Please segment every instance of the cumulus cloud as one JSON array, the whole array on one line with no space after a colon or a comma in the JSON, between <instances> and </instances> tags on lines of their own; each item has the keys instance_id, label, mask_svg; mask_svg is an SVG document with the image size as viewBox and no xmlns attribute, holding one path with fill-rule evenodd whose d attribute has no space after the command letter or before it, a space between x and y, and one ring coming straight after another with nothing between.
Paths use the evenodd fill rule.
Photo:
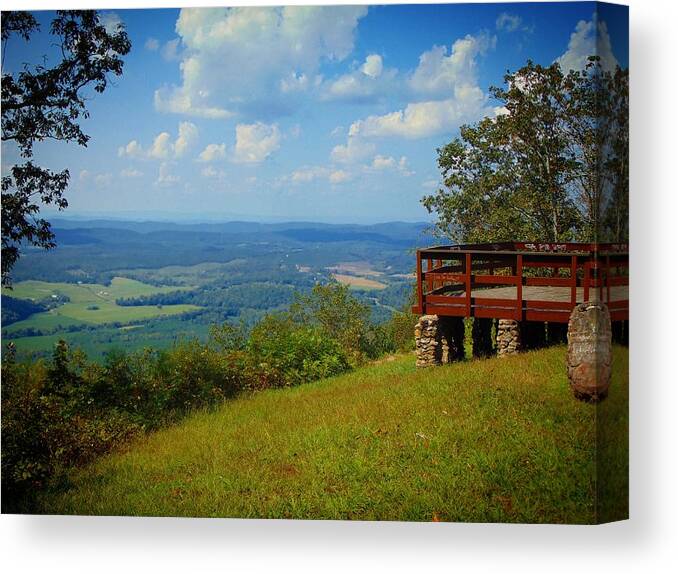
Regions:
<instances>
[{"instance_id":1,"label":"cumulus cloud","mask_svg":"<svg viewBox=\"0 0 678 574\"><path fill-rule=\"evenodd\" d=\"M277 124L268 125L261 122L257 122L253 124L238 124L236 127L236 138L235 151L233 160L237 163L258 163L263 161L280 148L281 135Z\"/></svg>"},{"instance_id":2,"label":"cumulus cloud","mask_svg":"<svg viewBox=\"0 0 678 574\"><path fill-rule=\"evenodd\" d=\"M322 94L323 99L330 100L371 101L389 92L394 92L398 87L394 84L398 73L395 69L384 70L382 58L379 54L372 54L367 56L363 64L357 69L342 75L326 84Z\"/></svg>"},{"instance_id":3,"label":"cumulus cloud","mask_svg":"<svg viewBox=\"0 0 678 574\"><path fill-rule=\"evenodd\" d=\"M142 177L143 173L140 171L136 169L132 168L126 168L120 171L120 176L124 178L135 178Z\"/></svg>"},{"instance_id":4,"label":"cumulus cloud","mask_svg":"<svg viewBox=\"0 0 678 574\"><path fill-rule=\"evenodd\" d=\"M435 46L420 56L418 66L410 78L410 86L415 92L432 96L443 96L462 86L475 86L477 82L477 57L496 45L496 38L483 33L477 36L468 35L454 42L448 56L446 46Z\"/></svg>"},{"instance_id":5,"label":"cumulus cloud","mask_svg":"<svg viewBox=\"0 0 678 574\"><path fill-rule=\"evenodd\" d=\"M179 49L180 45L180 39L176 38L165 43L162 49L162 55L165 60L170 61L179 61L180 59Z\"/></svg>"},{"instance_id":6,"label":"cumulus cloud","mask_svg":"<svg viewBox=\"0 0 678 574\"><path fill-rule=\"evenodd\" d=\"M398 160L391 156L376 155L373 159L368 169L380 171L387 170L395 170L407 178L415 173L409 170L407 157L403 156Z\"/></svg>"},{"instance_id":7,"label":"cumulus cloud","mask_svg":"<svg viewBox=\"0 0 678 574\"><path fill-rule=\"evenodd\" d=\"M108 11L110 12L104 12L99 14L99 22L105 29L108 34L113 34L117 32L120 28L124 27L123 23L120 17L117 13Z\"/></svg>"},{"instance_id":8,"label":"cumulus cloud","mask_svg":"<svg viewBox=\"0 0 678 574\"><path fill-rule=\"evenodd\" d=\"M464 123L473 121L485 115L493 113L491 109L487 107L487 97L478 86L466 85L455 88L452 98L442 100L418 102L408 104L404 110L400 110L383 115L373 115L353 123L349 130L349 136L358 137L401 137L411 139L421 138L450 132L457 128Z\"/></svg>"},{"instance_id":9,"label":"cumulus cloud","mask_svg":"<svg viewBox=\"0 0 678 574\"><path fill-rule=\"evenodd\" d=\"M147 158L164 160L172 157L179 158L184 156L194 145L197 141L199 133L197 128L192 122L181 122L178 127L178 135L176 140L172 141L172 136L167 132L162 132L155 137L150 147L146 151L137 140L131 140L127 145L118 147L118 156L136 159L142 159Z\"/></svg>"},{"instance_id":10,"label":"cumulus cloud","mask_svg":"<svg viewBox=\"0 0 678 574\"><path fill-rule=\"evenodd\" d=\"M198 129L192 122L181 122L178 129L179 133L178 137L174 144L174 155L178 158L184 156L186 152L190 150L190 149L198 139Z\"/></svg>"},{"instance_id":11,"label":"cumulus cloud","mask_svg":"<svg viewBox=\"0 0 678 574\"><path fill-rule=\"evenodd\" d=\"M336 162L345 164L356 163L368 157L374 152L375 146L371 143L358 138L349 137L347 141L346 145L338 145L334 147L331 153L331 159Z\"/></svg>"},{"instance_id":12,"label":"cumulus cloud","mask_svg":"<svg viewBox=\"0 0 678 574\"><path fill-rule=\"evenodd\" d=\"M166 86L155 92L155 106L159 111L189 114L210 118L223 118L240 111L267 110L272 114L283 105L280 101L282 95L304 89L319 82L316 76L320 63L327 60L342 61L353 49L355 30L359 19L368 12L365 6L286 6L278 7L190 8L182 10L176 24L176 30L183 47L180 66L182 80L180 85Z\"/></svg>"},{"instance_id":13,"label":"cumulus cloud","mask_svg":"<svg viewBox=\"0 0 678 574\"><path fill-rule=\"evenodd\" d=\"M380 76L383 70L383 66L382 57L377 54L372 54L367 56L365 62L361 68L361 69L364 74L373 78Z\"/></svg>"},{"instance_id":14,"label":"cumulus cloud","mask_svg":"<svg viewBox=\"0 0 678 574\"><path fill-rule=\"evenodd\" d=\"M378 170L390 169L395 168L396 164L396 160L390 156L377 155L375 156L371 165L372 168Z\"/></svg>"},{"instance_id":15,"label":"cumulus cloud","mask_svg":"<svg viewBox=\"0 0 678 574\"><path fill-rule=\"evenodd\" d=\"M171 165L167 162L162 162L159 167L158 176L156 181L156 185L165 187L174 185L180 181L180 177L172 173L171 169Z\"/></svg>"},{"instance_id":16,"label":"cumulus cloud","mask_svg":"<svg viewBox=\"0 0 678 574\"><path fill-rule=\"evenodd\" d=\"M607 71L613 71L618 64L613 52L611 42L606 23L598 20L595 13L591 21L580 20L570 38L567 51L556 60L566 74L570 70L583 70L586 66L589 56L596 55L600 57L601 67Z\"/></svg>"},{"instance_id":17,"label":"cumulus cloud","mask_svg":"<svg viewBox=\"0 0 678 574\"><path fill-rule=\"evenodd\" d=\"M484 33L477 36L468 35L454 42L450 52L443 46L436 46L420 55L418 66L409 77L408 84L414 100L402 109L381 115L373 115L354 122L349 129L349 140L374 137L400 137L413 139L448 133L458 128L461 124L474 121L486 115L492 115L495 111L487 106L488 97L478 85L477 76L477 58L496 44L496 39Z\"/></svg>"},{"instance_id":18,"label":"cumulus cloud","mask_svg":"<svg viewBox=\"0 0 678 574\"><path fill-rule=\"evenodd\" d=\"M347 171L341 170L335 170L330 173L329 179L330 183L335 184L342 183L350 179L350 175Z\"/></svg>"},{"instance_id":19,"label":"cumulus cloud","mask_svg":"<svg viewBox=\"0 0 678 574\"><path fill-rule=\"evenodd\" d=\"M111 185L113 178L112 173L99 173L94 178L94 182L96 186L101 187L107 187Z\"/></svg>"},{"instance_id":20,"label":"cumulus cloud","mask_svg":"<svg viewBox=\"0 0 678 574\"><path fill-rule=\"evenodd\" d=\"M288 178L295 184L304 183L309 183L316 180L326 180L335 185L345 182L351 179L351 174L347 171L342 169L338 169L321 166L313 166L309 167L304 167L294 171Z\"/></svg>"},{"instance_id":21,"label":"cumulus cloud","mask_svg":"<svg viewBox=\"0 0 678 574\"><path fill-rule=\"evenodd\" d=\"M158 51L158 50L160 46L159 40L153 37L149 37L146 41L144 45L145 49L146 49L150 51Z\"/></svg>"},{"instance_id":22,"label":"cumulus cloud","mask_svg":"<svg viewBox=\"0 0 678 574\"><path fill-rule=\"evenodd\" d=\"M209 144L199 155L199 161L204 162L211 162L226 158L226 147L223 143L221 144Z\"/></svg>"},{"instance_id":23,"label":"cumulus cloud","mask_svg":"<svg viewBox=\"0 0 678 574\"><path fill-rule=\"evenodd\" d=\"M128 157L138 159L144 157L144 151L142 147L137 140L132 140L124 146L118 147L118 157Z\"/></svg>"},{"instance_id":24,"label":"cumulus cloud","mask_svg":"<svg viewBox=\"0 0 678 574\"><path fill-rule=\"evenodd\" d=\"M522 22L522 18L520 16L509 14L503 11L498 17L496 21L496 26L497 30L509 32L513 32L517 30L521 27Z\"/></svg>"}]
</instances>

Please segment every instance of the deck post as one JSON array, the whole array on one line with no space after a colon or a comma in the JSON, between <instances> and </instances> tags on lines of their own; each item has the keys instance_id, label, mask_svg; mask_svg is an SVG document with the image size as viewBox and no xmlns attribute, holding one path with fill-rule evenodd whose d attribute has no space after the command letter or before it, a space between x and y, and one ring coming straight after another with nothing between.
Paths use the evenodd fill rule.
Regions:
<instances>
[{"instance_id":1,"label":"deck post","mask_svg":"<svg viewBox=\"0 0 678 574\"><path fill-rule=\"evenodd\" d=\"M543 348L546 344L546 325L544 322L536 321L524 321L521 325L522 346L524 350Z\"/></svg>"},{"instance_id":2,"label":"deck post","mask_svg":"<svg viewBox=\"0 0 678 574\"><path fill-rule=\"evenodd\" d=\"M473 345L472 350L473 356L478 358L491 356L494 351L493 347L492 334L493 319L488 319L475 317L473 320L472 331L472 339Z\"/></svg>"},{"instance_id":3,"label":"deck post","mask_svg":"<svg viewBox=\"0 0 678 574\"><path fill-rule=\"evenodd\" d=\"M509 319L499 319L497 325L497 353L499 357L503 357L517 353L522 349L521 328L521 322Z\"/></svg>"}]
</instances>

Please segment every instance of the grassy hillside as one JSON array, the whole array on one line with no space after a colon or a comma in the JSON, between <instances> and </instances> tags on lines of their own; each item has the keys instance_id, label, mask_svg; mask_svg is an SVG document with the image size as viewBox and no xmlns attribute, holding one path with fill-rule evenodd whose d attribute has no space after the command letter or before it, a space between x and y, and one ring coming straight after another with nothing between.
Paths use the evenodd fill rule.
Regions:
<instances>
[{"instance_id":1,"label":"grassy hillside","mask_svg":"<svg viewBox=\"0 0 678 574\"><path fill-rule=\"evenodd\" d=\"M282 518L483 521L585 523L596 521L595 407L574 400L568 388L564 365L565 348L560 346L509 358L467 362L429 370L416 370L412 355L390 358L343 376L289 389L268 391L225 403L217 411L196 413L177 426L156 433L71 475L71 485L41 497L42 509L45 513ZM627 462L628 349L615 348L615 373L609 398L600 405L607 443L605 492L614 492L620 506L607 509L607 517L624 515L628 491Z\"/></svg>"}]
</instances>

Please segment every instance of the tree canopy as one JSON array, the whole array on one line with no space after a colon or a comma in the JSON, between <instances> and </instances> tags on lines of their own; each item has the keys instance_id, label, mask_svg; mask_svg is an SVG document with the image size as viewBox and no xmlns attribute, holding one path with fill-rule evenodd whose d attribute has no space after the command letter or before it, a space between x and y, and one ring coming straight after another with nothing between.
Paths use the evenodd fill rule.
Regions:
<instances>
[{"instance_id":1,"label":"tree canopy","mask_svg":"<svg viewBox=\"0 0 678 574\"><path fill-rule=\"evenodd\" d=\"M78 120L89 116L86 104L87 88L102 94L110 82L110 75L121 76L123 68L122 57L130 51L131 44L123 27L119 23L113 31L107 30L96 11L58 11L50 26L50 34L55 37L59 62L51 68L46 65L47 55L40 64L25 64L21 70L13 73L4 71L4 58L9 40L13 37L27 42L40 26L34 16L27 12L4 12L2 19L3 62L2 81L2 141L14 143L25 162L12 166L2 177L2 283L10 284L10 272L19 257L22 243L51 249L55 244L49 222L40 217L40 207L51 204L61 210L68 206L64 193L68 186L70 175L68 170L54 171L33 164L34 143L49 139L86 145L90 137L81 130Z\"/></svg>"},{"instance_id":2,"label":"tree canopy","mask_svg":"<svg viewBox=\"0 0 678 574\"><path fill-rule=\"evenodd\" d=\"M523 68L504 77L505 87L490 87L491 94L502 104L497 115L460 128L460 137L438 150L438 164L442 174L444 187L421 200L429 212L437 214L436 233L456 241L477 242L516 240L543 241L628 241L628 70L605 71L598 57L591 57L585 70L564 73L557 62L546 68L529 61Z\"/></svg>"}]
</instances>

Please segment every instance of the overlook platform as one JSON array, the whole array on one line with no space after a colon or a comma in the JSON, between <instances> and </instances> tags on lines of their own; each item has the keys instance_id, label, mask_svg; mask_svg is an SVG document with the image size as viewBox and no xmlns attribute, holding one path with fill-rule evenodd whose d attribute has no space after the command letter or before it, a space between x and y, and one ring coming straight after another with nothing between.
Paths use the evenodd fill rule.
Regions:
<instances>
[{"instance_id":1,"label":"overlook platform","mask_svg":"<svg viewBox=\"0 0 678 574\"><path fill-rule=\"evenodd\" d=\"M421 315L429 315L567 323L571 312L578 303L601 300L607 304L612 321L627 321L629 316L629 261L627 244L597 243L547 243L503 242L497 243L438 246L417 250L417 300L411 311Z\"/></svg>"}]
</instances>

